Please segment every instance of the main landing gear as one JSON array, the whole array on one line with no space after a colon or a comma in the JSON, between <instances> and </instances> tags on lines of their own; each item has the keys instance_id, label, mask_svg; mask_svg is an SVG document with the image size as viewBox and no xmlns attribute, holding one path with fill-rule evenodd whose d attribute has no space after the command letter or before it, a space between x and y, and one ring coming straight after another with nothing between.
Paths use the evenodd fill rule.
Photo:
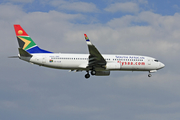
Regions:
<instances>
[{"instance_id":1,"label":"main landing gear","mask_svg":"<svg viewBox=\"0 0 180 120\"><path fill-rule=\"evenodd\" d=\"M85 76L86 79L90 78L90 75L88 70L87 73ZM96 75L96 71L94 70L92 70L91 73L91 75Z\"/></svg>"},{"instance_id":2,"label":"main landing gear","mask_svg":"<svg viewBox=\"0 0 180 120\"><path fill-rule=\"evenodd\" d=\"M86 79L90 78L90 74L88 72L85 76Z\"/></svg>"},{"instance_id":3,"label":"main landing gear","mask_svg":"<svg viewBox=\"0 0 180 120\"><path fill-rule=\"evenodd\" d=\"M87 73L85 76L86 79L90 78L90 75L88 70Z\"/></svg>"},{"instance_id":4,"label":"main landing gear","mask_svg":"<svg viewBox=\"0 0 180 120\"><path fill-rule=\"evenodd\" d=\"M96 75L96 71L94 70L92 70L91 73L91 75Z\"/></svg>"}]
</instances>

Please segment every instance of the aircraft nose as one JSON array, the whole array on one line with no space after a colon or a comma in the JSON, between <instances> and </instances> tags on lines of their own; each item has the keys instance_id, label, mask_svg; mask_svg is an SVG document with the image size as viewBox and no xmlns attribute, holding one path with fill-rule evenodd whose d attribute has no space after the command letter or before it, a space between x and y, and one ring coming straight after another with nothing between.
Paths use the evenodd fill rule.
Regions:
<instances>
[{"instance_id":1,"label":"aircraft nose","mask_svg":"<svg viewBox=\"0 0 180 120\"><path fill-rule=\"evenodd\" d=\"M165 64L161 63L160 62L160 67L163 68L165 67Z\"/></svg>"}]
</instances>

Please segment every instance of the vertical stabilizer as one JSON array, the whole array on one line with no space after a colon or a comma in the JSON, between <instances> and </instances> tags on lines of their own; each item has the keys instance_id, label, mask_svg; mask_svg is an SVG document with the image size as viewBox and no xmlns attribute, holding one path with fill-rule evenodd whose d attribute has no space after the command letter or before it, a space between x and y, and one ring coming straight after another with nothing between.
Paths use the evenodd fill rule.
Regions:
<instances>
[{"instance_id":1,"label":"vertical stabilizer","mask_svg":"<svg viewBox=\"0 0 180 120\"><path fill-rule=\"evenodd\" d=\"M20 48L28 52L29 53L53 53L39 48L36 44L24 30L20 25L16 24L15 23L14 27L16 35L19 45Z\"/></svg>"}]
</instances>

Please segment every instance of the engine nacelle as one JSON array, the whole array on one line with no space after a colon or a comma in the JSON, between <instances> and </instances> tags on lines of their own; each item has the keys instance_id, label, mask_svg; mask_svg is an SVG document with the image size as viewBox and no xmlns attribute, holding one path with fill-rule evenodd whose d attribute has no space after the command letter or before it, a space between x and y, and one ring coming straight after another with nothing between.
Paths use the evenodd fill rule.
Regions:
<instances>
[{"instance_id":1,"label":"engine nacelle","mask_svg":"<svg viewBox=\"0 0 180 120\"><path fill-rule=\"evenodd\" d=\"M96 71L96 74L94 75L99 76L109 76L110 75L110 71Z\"/></svg>"},{"instance_id":2,"label":"engine nacelle","mask_svg":"<svg viewBox=\"0 0 180 120\"><path fill-rule=\"evenodd\" d=\"M120 63L107 63L106 65L106 69L109 70L119 70L121 66Z\"/></svg>"}]
</instances>

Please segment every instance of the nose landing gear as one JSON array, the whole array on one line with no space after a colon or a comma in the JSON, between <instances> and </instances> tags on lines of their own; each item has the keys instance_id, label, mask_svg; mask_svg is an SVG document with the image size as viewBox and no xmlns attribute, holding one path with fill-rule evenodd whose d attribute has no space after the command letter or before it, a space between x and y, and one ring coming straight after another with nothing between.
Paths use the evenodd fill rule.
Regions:
<instances>
[{"instance_id":1,"label":"nose landing gear","mask_svg":"<svg viewBox=\"0 0 180 120\"><path fill-rule=\"evenodd\" d=\"M153 75L149 74L148 73L148 77L151 77Z\"/></svg>"}]
</instances>

